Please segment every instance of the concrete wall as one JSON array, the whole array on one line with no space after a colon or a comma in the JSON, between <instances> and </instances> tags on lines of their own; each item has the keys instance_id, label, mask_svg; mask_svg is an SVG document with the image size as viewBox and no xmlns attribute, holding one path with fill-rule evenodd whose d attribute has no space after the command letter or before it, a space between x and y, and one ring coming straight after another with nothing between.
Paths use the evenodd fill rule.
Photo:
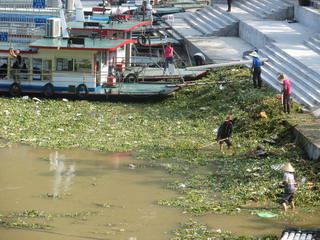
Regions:
<instances>
[{"instance_id":1,"label":"concrete wall","mask_svg":"<svg viewBox=\"0 0 320 240\"><path fill-rule=\"evenodd\" d=\"M309 159L314 160L319 160L320 158L320 150L319 146L318 146L305 136L304 133L300 132L296 127L294 130L295 139L295 143L302 147L307 153L309 157Z\"/></svg>"},{"instance_id":2,"label":"concrete wall","mask_svg":"<svg viewBox=\"0 0 320 240\"><path fill-rule=\"evenodd\" d=\"M300 6L297 4L295 4L294 15L295 19L300 23L308 27L313 29L318 32L320 32L320 13L319 9L315 9L311 7L304 7Z\"/></svg>"},{"instance_id":3,"label":"concrete wall","mask_svg":"<svg viewBox=\"0 0 320 240\"><path fill-rule=\"evenodd\" d=\"M275 41L265 35L259 31L254 27L250 26L250 22L244 22L240 21L239 26L239 37L243 40L255 47L261 49L265 48L265 46L270 44L270 42L274 42Z\"/></svg>"}]
</instances>

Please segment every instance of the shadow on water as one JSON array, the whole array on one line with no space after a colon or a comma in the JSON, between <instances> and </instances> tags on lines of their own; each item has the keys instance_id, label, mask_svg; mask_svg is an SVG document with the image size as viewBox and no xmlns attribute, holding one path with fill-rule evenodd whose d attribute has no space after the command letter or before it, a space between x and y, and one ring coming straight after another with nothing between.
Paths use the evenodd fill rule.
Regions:
<instances>
[{"instance_id":1,"label":"shadow on water","mask_svg":"<svg viewBox=\"0 0 320 240\"><path fill-rule=\"evenodd\" d=\"M0 149L1 162L0 175L0 220L8 222L18 219L29 224L42 224L49 225L52 229L17 229L0 227L0 240L18 239L29 240L67 240L96 239L125 240L142 240L146 239L161 240L173 238L172 231L179 228L179 224L190 219L208 224L210 228L233 232L239 235L260 235L267 234L280 235L284 227L292 227L292 223L285 223L279 219L262 219L255 215L241 214L234 216L209 214L202 216L195 216L191 214L182 213L182 209L165 207L154 204L157 200L169 200L179 197L178 193L164 188L167 183L176 180L181 180L179 176L166 174L162 169L148 168L142 160L137 161L132 158L130 153L108 153L79 150L50 150L20 145L7 149ZM304 215L305 222L299 223L301 227L311 225L320 220ZM16 214L34 210L41 214L35 217L18 216ZM199 167L197 171L210 173L215 165Z\"/></svg>"}]
</instances>

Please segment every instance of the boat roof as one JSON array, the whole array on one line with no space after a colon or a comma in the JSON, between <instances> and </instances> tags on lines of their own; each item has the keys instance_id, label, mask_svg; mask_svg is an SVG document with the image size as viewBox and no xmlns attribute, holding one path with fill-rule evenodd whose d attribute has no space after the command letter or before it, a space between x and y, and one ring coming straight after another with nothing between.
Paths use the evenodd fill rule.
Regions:
<instances>
[{"instance_id":1,"label":"boat roof","mask_svg":"<svg viewBox=\"0 0 320 240\"><path fill-rule=\"evenodd\" d=\"M116 21L113 21L112 24L105 22L107 21L101 21L97 20L95 21L87 21L85 22L92 23L99 23L102 27L103 30L107 30L120 31L128 32L129 31L140 26L148 25L152 25L151 21L127 21L129 22L124 21L120 22ZM83 30L94 29L100 29L100 27L98 26L88 26L84 27L84 22L67 22L67 27L71 29L75 29L79 30L79 29Z\"/></svg>"},{"instance_id":2,"label":"boat roof","mask_svg":"<svg viewBox=\"0 0 320 240\"><path fill-rule=\"evenodd\" d=\"M53 49L76 50L80 50L109 51L113 51L118 48L124 45L131 43L135 43L136 41L137 40L129 39L111 39L113 40L107 39L109 40L105 39L99 40L101 39L84 38L84 44L68 44L69 38L41 38L29 44L30 49L31 48ZM74 38L70 38L71 41Z\"/></svg>"}]
</instances>

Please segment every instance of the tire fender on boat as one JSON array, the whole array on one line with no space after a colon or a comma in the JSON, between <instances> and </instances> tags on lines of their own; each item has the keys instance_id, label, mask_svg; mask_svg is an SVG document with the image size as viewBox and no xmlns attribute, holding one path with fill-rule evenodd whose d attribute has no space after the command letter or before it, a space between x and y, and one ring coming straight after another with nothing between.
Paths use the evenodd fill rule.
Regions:
<instances>
[{"instance_id":1,"label":"tire fender on boat","mask_svg":"<svg viewBox=\"0 0 320 240\"><path fill-rule=\"evenodd\" d=\"M87 96L89 92L87 86L84 84L79 84L76 89L76 94L79 99L83 99Z\"/></svg>"},{"instance_id":2,"label":"tire fender on boat","mask_svg":"<svg viewBox=\"0 0 320 240\"><path fill-rule=\"evenodd\" d=\"M142 45L146 44L147 40L146 36L143 35L139 35L138 38L138 42L141 46Z\"/></svg>"},{"instance_id":3,"label":"tire fender on boat","mask_svg":"<svg viewBox=\"0 0 320 240\"><path fill-rule=\"evenodd\" d=\"M45 97L51 97L53 96L55 92L54 85L52 83L48 83L44 85L43 88L43 93Z\"/></svg>"},{"instance_id":4,"label":"tire fender on boat","mask_svg":"<svg viewBox=\"0 0 320 240\"><path fill-rule=\"evenodd\" d=\"M129 73L125 78L125 82L130 83L138 82L138 78L137 74L133 73Z\"/></svg>"},{"instance_id":5,"label":"tire fender on boat","mask_svg":"<svg viewBox=\"0 0 320 240\"><path fill-rule=\"evenodd\" d=\"M11 84L9 88L9 92L12 97L16 97L20 95L22 91L20 84L16 82L15 82Z\"/></svg>"}]
</instances>

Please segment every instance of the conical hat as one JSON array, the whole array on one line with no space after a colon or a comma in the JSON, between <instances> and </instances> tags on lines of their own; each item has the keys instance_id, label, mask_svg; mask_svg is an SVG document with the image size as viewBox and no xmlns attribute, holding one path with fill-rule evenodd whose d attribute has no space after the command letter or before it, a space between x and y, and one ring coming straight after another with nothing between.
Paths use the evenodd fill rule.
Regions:
<instances>
[{"instance_id":1,"label":"conical hat","mask_svg":"<svg viewBox=\"0 0 320 240\"><path fill-rule=\"evenodd\" d=\"M249 55L253 57L258 57L258 55L256 51L254 51L249 54Z\"/></svg>"},{"instance_id":2,"label":"conical hat","mask_svg":"<svg viewBox=\"0 0 320 240\"><path fill-rule=\"evenodd\" d=\"M285 164L282 168L282 170L286 171L287 172L294 172L294 169L290 163Z\"/></svg>"}]
</instances>

